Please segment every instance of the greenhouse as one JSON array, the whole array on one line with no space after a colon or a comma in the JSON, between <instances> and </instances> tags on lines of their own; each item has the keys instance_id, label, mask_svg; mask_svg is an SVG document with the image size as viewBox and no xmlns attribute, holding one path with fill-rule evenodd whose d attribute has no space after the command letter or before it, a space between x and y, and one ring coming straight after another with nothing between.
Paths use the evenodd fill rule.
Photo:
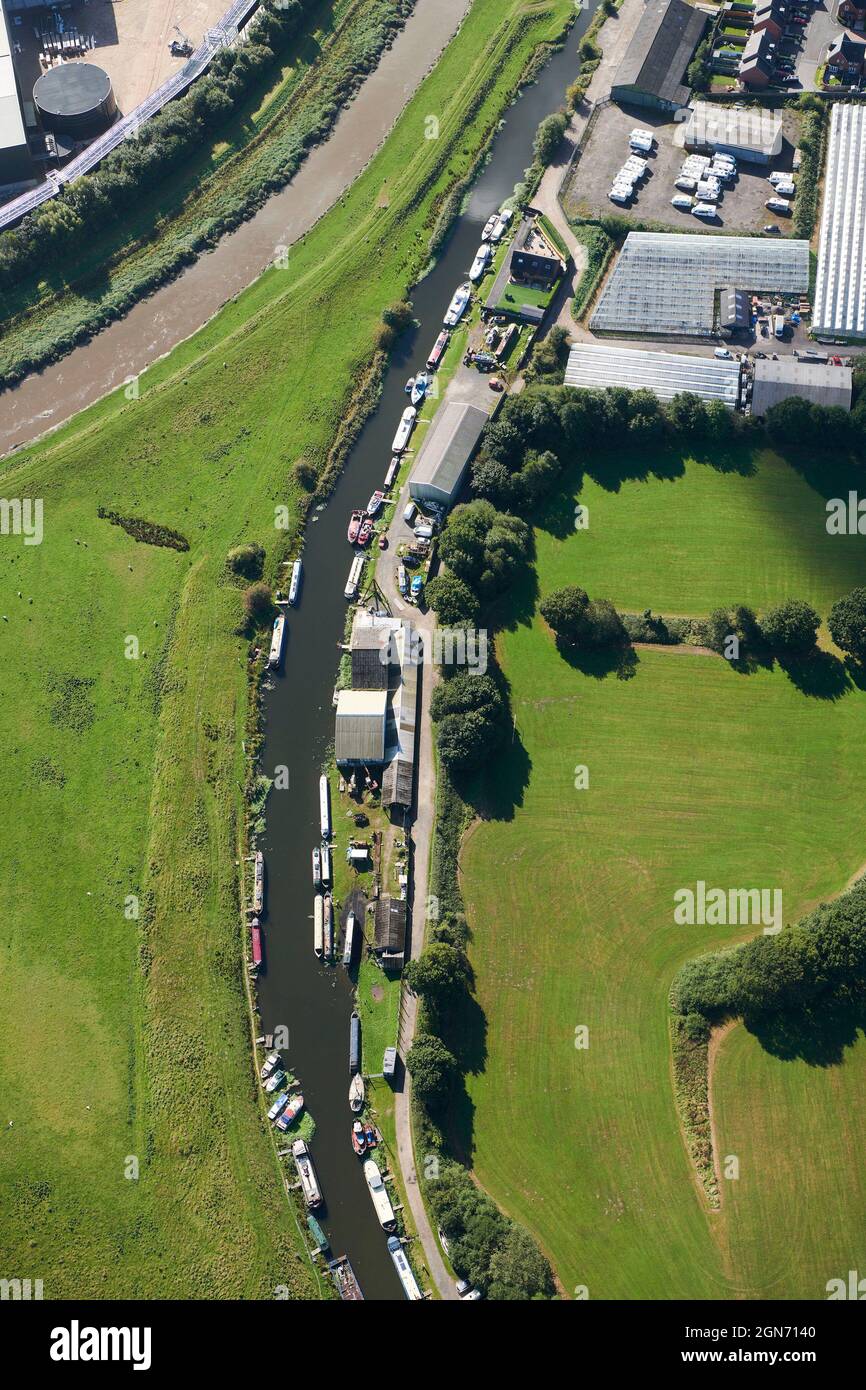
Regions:
<instances>
[{"instance_id":1,"label":"greenhouse","mask_svg":"<svg viewBox=\"0 0 866 1390\"><path fill-rule=\"evenodd\" d=\"M830 130L812 328L827 335L866 336L866 143L866 108L858 104L833 104Z\"/></svg>"},{"instance_id":2,"label":"greenhouse","mask_svg":"<svg viewBox=\"0 0 866 1390\"><path fill-rule=\"evenodd\" d=\"M806 240L778 240L749 237L631 232L627 237L614 270L606 284L589 325L597 333L709 337L717 331L717 292L728 287L755 292L794 293L809 291L809 248Z\"/></svg>"}]
</instances>

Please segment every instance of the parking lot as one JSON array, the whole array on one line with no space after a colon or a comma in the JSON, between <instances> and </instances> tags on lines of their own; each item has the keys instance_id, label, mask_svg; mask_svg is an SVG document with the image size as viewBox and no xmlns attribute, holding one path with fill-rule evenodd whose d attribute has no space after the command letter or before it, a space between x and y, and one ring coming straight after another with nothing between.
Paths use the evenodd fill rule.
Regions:
<instances>
[{"instance_id":1,"label":"parking lot","mask_svg":"<svg viewBox=\"0 0 866 1390\"><path fill-rule=\"evenodd\" d=\"M763 205L772 192L766 176L773 170L791 171L799 127L798 117L791 111L783 112L783 143L780 156L769 166L739 162L738 179L724 192L714 221L706 221L672 207L670 199L679 191L674 186L687 153L681 145L683 126L645 108L610 105L600 110L584 148L568 200L568 213L579 218L593 219L613 214L683 232L715 231L756 232L769 223L777 222L783 234L790 231L790 219L775 216ZM636 126L652 130L658 144L649 159L649 171L629 205L620 206L607 198L615 175L629 155L629 132Z\"/></svg>"},{"instance_id":2,"label":"parking lot","mask_svg":"<svg viewBox=\"0 0 866 1390\"><path fill-rule=\"evenodd\" d=\"M822 2L812 6L813 12L808 24L803 31L802 46L797 49L795 90L814 90L816 86L815 76L825 57L829 43L846 28L836 17L837 0L830 0L830 4ZM791 41L789 36L786 41Z\"/></svg>"}]
</instances>

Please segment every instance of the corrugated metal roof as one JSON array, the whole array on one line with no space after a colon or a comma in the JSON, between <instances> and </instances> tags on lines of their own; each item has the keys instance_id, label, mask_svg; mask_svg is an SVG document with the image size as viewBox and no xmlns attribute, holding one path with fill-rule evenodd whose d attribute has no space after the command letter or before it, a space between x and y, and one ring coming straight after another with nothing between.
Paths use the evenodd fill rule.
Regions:
<instances>
[{"instance_id":1,"label":"corrugated metal roof","mask_svg":"<svg viewBox=\"0 0 866 1390\"><path fill-rule=\"evenodd\" d=\"M691 89L682 81L706 25L708 16L683 0L649 0L624 58L615 74L612 90L631 87L683 107L688 101Z\"/></svg>"},{"instance_id":2,"label":"corrugated metal roof","mask_svg":"<svg viewBox=\"0 0 866 1390\"><path fill-rule=\"evenodd\" d=\"M0 149L17 148L26 145L27 141L13 63L11 45L5 13L0 3Z\"/></svg>"},{"instance_id":3,"label":"corrugated metal roof","mask_svg":"<svg viewBox=\"0 0 866 1390\"><path fill-rule=\"evenodd\" d=\"M474 404L452 401L443 403L436 415L419 454L410 482L410 493L413 497L428 498L433 494L448 505L452 502L458 491L470 459L489 417L484 410Z\"/></svg>"},{"instance_id":4,"label":"corrugated metal roof","mask_svg":"<svg viewBox=\"0 0 866 1390\"><path fill-rule=\"evenodd\" d=\"M695 102L684 132L684 143L687 148L736 149L746 154L753 153L763 158L772 158L780 152L782 144L782 121L778 112L758 106L732 108L703 102Z\"/></svg>"},{"instance_id":5,"label":"corrugated metal roof","mask_svg":"<svg viewBox=\"0 0 866 1390\"><path fill-rule=\"evenodd\" d=\"M833 103L826 167L817 274L812 323L818 332L856 337L866 337L866 107L851 104Z\"/></svg>"},{"instance_id":6,"label":"corrugated metal roof","mask_svg":"<svg viewBox=\"0 0 866 1390\"><path fill-rule=\"evenodd\" d=\"M375 908L375 949L390 956L402 956L405 949L407 918L407 906L405 900L384 896L377 901Z\"/></svg>"},{"instance_id":7,"label":"corrugated metal roof","mask_svg":"<svg viewBox=\"0 0 866 1390\"><path fill-rule=\"evenodd\" d=\"M777 361L757 359L755 363L755 373L751 407L753 415L762 415L774 405L794 395L823 406L833 406L851 410L853 369L827 364L803 362L789 357Z\"/></svg>"},{"instance_id":8,"label":"corrugated metal roof","mask_svg":"<svg viewBox=\"0 0 866 1390\"><path fill-rule=\"evenodd\" d=\"M385 690L339 691L335 730L335 755L337 763L361 762L366 763L383 763L385 756L385 726L388 696Z\"/></svg>"},{"instance_id":9,"label":"corrugated metal roof","mask_svg":"<svg viewBox=\"0 0 866 1390\"><path fill-rule=\"evenodd\" d=\"M678 393L689 392L705 400L720 400L732 409L736 405L740 372L739 361L576 343L571 348L565 375L565 385L589 389L616 387L651 390L662 400L670 399Z\"/></svg>"}]
</instances>

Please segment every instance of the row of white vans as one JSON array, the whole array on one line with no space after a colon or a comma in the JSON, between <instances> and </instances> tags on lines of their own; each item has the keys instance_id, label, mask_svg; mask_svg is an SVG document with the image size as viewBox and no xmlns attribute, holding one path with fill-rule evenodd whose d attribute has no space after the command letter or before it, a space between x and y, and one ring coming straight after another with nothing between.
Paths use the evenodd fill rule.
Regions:
<instances>
[{"instance_id":1,"label":"row of white vans","mask_svg":"<svg viewBox=\"0 0 866 1390\"><path fill-rule=\"evenodd\" d=\"M711 219L717 216L717 206L723 195L723 189L733 184L737 176L737 164L733 156L716 152L712 157L694 154L687 156L683 163L680 174L675 181L675 187L680 191L670 201L677 210L689 212L696 216Z\"/></svg>"},{"instance_id":2,"label":"row of white vans","mask_svg":"<svg viewBox=\"0 0 866 1390\"><path fill-rule=\"evenodd\" d=\"M629 140L630 156L615 176L608 196L610 200L623 205L628 203L634 195L637 185L646 174L648 169L648 163L645 156L651 153L656 143L651 131L643 128L634 128L630 133Z\"/></svg>"}]
</instances>

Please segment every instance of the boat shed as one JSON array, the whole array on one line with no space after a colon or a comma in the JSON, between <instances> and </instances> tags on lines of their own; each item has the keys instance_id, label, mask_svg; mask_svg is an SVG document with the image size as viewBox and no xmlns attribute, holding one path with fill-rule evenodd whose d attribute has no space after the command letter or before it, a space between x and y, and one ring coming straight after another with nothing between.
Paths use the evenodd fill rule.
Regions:
<instances>
[{"instance_id":1,"label":"boat shed","mask_svg":"<svg viewBox=\"0 0 866 1390\"><path fill-rule=\"evenodd\" d=\"M0 185L21 183L33 179L33 172L22 112L22 108L13 61L11 42L3 5L0 3Z\"/></svg>"},{"instance_id":2,"label":"boat shed","mask_svg":"<svg viewBox=\"0 0 866 1390\"><path fill-rule=\"evenodd\" d=\"M384 896L375 903L375 926L374 951L383 964L401 970L404 962L407 921L407 906L405 900Z\"/></svg>"},{"instance_id":3,"label":"boat shed","mask_svg":"<svg viewBox=\"0 0 866 1390\"><path fill-rule=\"evenodd\" d=\"M683 0L649 0L624 57L615 74L611 90L612 99L622 104L650 107L660 111L673 112L687 105L691 90L685 83L685 74L707 25L707 14Z\"/></svg>"},{"instance_id":4,"label":"boat shed","mask_svg":"<svg viewBox=\"0 0 866 1390\"><path fill-rule=\"evenodd\" d=\"M483 408L467 402L446 401L440 406L420 451L410 481L410 496L417 502L431 502L449 508L456 499L483 430L490 416Z\"/></svg>"},{"instance_id":5,"label":"boat shed","mask_svg":"<svg viewBox=\"0 0 866 1390\"><path fill-rule=\"evenodd\" d=\"M852 400L852 368L825 363L802 361L789 357L777 359L756 359L754 366L754 382L751 406L752 415L759 416L783 400L796 396L825 407L837 407L850 412Z\"/></svg>"},{"instance_id":6,"label":"boat shed","mask_svg":"<svg viewBox=\"0 0 866 1390\"><path fill-rule=\"evenodd\" d=\"M759 106L726 107L705 102L695 102L682 135L686 150L711 154L716 152L729 154L740 161L766 165L779 156L782 148L782 120L779 112Z\"/></svg>"},{"instance_id":7,"label":"boat shed","mask_svg":"<svg viewBox=\"0 0 866 1390\"><path fill-rule=\"evenodd\" d=\"M359 625L355 622L351 639L351 685L353 690L386 690L389 684L389 632L381 627L370 624Z\"/></svg>"},{"instance_id":8,"label":"boat shed","mask_svg":"<svg viewBox=\"0 0 866 1390\"><path fill-rule=\"evenodd\" d=\"M339 692L336 716L335 759L339 766L360 766L385 763L385 738L388 701L388 691L377 690L344 690Z\"/></svg>"},{"instance_id":9,"label":"boat shed","mask_svg":"<svg viewBox=\"0 0 866 1390\"><path fill-rule=\"evenodd\" d=\"M597 390L612 387L650 390L661 400L669 400L679 393L688 392L705 401L717 400L733 410L737 404L741 367L737 360L606 346L577 342L571 348L564 381L565 386Z\"/></svg>"}]
</instances>

